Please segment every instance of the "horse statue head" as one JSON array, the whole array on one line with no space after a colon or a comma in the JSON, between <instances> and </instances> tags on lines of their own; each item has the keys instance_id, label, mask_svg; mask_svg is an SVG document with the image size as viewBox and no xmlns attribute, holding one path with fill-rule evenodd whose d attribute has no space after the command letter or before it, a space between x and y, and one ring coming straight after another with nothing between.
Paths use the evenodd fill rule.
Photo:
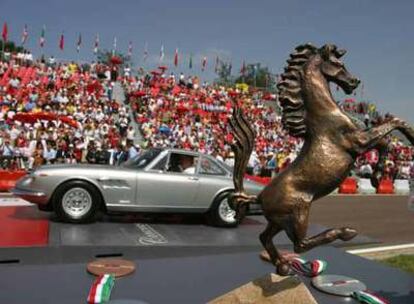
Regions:
<instances>
[{"instance_id":1,"label":"horse statue head","mask_svg":"<svg viewBox=\"0 0 414 304\"><path fill-rule=\"evenodd\" d=\"M290 59L286 61L288 64L285 68L277 87L279 91L279 101L282 108L282 122L291 135L298 137L302 137L306 135L307 131L306 124L306 112L318 109L319 112L328 109L332 110L334 101L330 92L329 86L329 82L333 82L343 89L346 94L352 93L358 86L360 81L349 73L340 59L345 55L346 51L338 48L332 44L326 44L319 49L311 44L304 44L295 48L294 52L290 54Z\"/></svg>"}]
</instances>

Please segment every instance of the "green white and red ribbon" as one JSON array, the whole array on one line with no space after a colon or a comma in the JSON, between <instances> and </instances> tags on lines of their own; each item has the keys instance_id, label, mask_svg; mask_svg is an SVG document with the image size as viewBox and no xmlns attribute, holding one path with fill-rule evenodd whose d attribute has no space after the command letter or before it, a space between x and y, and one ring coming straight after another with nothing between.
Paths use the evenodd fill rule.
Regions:
<instances>
[{"instance_id":1,"label":"green white and red ribbon","mask_svg":"<svg viewBox=\"0 0 414 304\"><path fill-rule=\"evenodd\" d=\"M364 304L389 304L389 302L383 298L377 295L370 291L357 291L352 294L352 297Z\"/></svg>"},{"instance_id":2,"label":"green white and red ribbon","mask_svg":"<svg viewBox=\"0 0 414 304\"><path fill-rule=\"evenodd\" d=\"M106 275L101 275L97 277L92 286L88 295L87 302L90 304L97 304L104 303L109 301L112 289L114 285L114 276L110 274L104 274Z\"/></svg>"},{"instance_id":3,"label":"green white and red ribbon","mask_svg":"<svg viewBox=\"0 0 414 304\"><path fill-rule=\"evenodd\" d=\"M302 258L293 258L291 264L291 269L295 272L302 275L310 277L314 277L322 273L326 268L327 264L326 262L322 260L318 260L308 261Z\"/></svg>"},{"instance_id":4,"label":"green white and red ribbon","mask_svg":"<svg viewBox=\"0 0 414 304\"><path fill-rule=\"evenodd\" d=\"M298 274L303 275L309 277L314 277L320 274L326 269L327 265L326 261L315 259L317 260L308 261L300 257L296 257L292 259L291 265L291 269ZM357 300L361 303L366 304L390 304L387 300L377 295L370 291L366 290L364 291L357 291L352 294L352 297Z\"/></svg>"}]
</instances>

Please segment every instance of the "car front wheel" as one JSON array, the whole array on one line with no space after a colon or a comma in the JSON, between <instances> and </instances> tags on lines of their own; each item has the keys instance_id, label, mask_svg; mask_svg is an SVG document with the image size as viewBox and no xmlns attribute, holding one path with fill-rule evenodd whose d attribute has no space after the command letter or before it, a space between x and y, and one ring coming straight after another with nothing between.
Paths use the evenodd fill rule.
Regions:
<instances>
[{"instance_id":1,"label":"car front wheel","mask_svg":"<svg viewBox=\"0 0 414 304\"><path fill-rule=\"evenodd\" d=\"M225 192L217 196L212 205L208 213L208 219L210 223L216 226L227 227L235 227L239 224L236 218L236 214L235 210L230 207L228 200L229 192Z\"/></svg>"},{"instance_id":2,"label":"car front wheel","mask_svg":"<svg viewBox=\"0 0 414 304\"><path fill-rule=\"evenodd\" d=\"M82 181L72 181L64 184L58 188L55 197L53 204L54 204L54 210L59 218L66 222L77 223L85 223L95 221L99 212L99 208L101 204L100 196L97 190L91 185Z\"/></svg>"}]
</instances>

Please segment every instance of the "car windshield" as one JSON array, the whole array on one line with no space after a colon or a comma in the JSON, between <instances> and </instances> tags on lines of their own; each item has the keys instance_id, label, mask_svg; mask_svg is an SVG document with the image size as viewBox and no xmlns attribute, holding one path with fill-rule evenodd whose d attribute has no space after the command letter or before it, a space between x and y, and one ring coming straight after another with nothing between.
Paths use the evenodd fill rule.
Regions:
<instances>
[{"instance_id":1,"label":"car windshield","mask_svg":"<svg viewBox=\"0 0 414 304\"><path fill-rule=\"evenodd\" d=\"M138 169L142 169L144 168L156 158L162 151L161 149L157 149L153 148L144 152L136 157L128 160L124 163L121 165L124 167Z\"/></svg>"},{"instance_id":2,"label":"car windshield","mask_svg":"<svg viewBox=\"0 0 414 304\"><path fill-rule=\"evenodd\" d=\"M231 173L233 173L234 168L231 166L220 160L216 159L216 161L220 163L220 165L222 165L225 169Z\"/></svg>"}]
</instances>

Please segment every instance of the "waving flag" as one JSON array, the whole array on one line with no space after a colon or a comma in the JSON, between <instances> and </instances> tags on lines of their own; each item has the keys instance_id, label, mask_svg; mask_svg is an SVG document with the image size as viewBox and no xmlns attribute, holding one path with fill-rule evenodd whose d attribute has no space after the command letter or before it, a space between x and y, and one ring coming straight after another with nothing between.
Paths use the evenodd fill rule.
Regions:
<instances>
[{"instance_id":1,"label":"waving flag","mask_svg":"<svg viewBox=\"0 0 414 304\"><path fill-rule=\"evenodd\" d=\"M81 47L82 41L81 33L79 33L77 44L77 52L79 53Z\"/></svg>"},{"instance_id":2,"label":"waving flag","mask_svg":"<svg viewBox=\"0 0 414 304\"><path fill-rule=\"evenodd\" d=\"M189 64L189 69L192 69L193 65L193 58L192 60L193 55L191 54L190 53Z\"/></svg>"},{"instance_id":3,"label":"waving flag","mask_svg":"<svg viewBox=\"0 0 414 304\"><path fill-rule=\"evenodd\" d=\"M219 58L220 57L216 56L215 69L215 73L219 72L218 71L219 62Z\"/></svg>"},{"instance_id":4,"label":"waving flag","mask_svg":"<svg viewBox=\"0 0 414 304\"><path fill-rule=\"evenodd\" d=\"M132 52L133 48L132 45L132 41L129 41L128 49L128 53L127 54L128 58L131 58L132 56Z\"/></svg>"},{"instance_id":5,"label":"waving flag","mask_svg":"<svg viewBox=\"0 0 414 304\"><path fill-rule=\"evenodd\" d=\"M2 33L2 38L4 42L5 40L5 43L8 39L8 27L6 22L4 22Z\"/></svg>"},{"instance_id":6,"label":"waving flag","mask_svg":"<svg viewBox=\"0 0 414 304\"><path fill-rule=\"evenodd\" d=\"M162 62L164 58L165 54L164 53L164 47L165 46L161 45L160 54L160 62Z\"/></svg>"},{"instance_id":7,"label":"waving flag","mask_svg":"<svg viewBox=\"0 0 414 304\"><path fill-rule=\"evenodd\" d=\"M149 43L145 42L144 49L144 53L143 57L144 63L148 57L148 44Z\"/></svg>"},{"instance_id":8,"label":"waving flag","mask_svg":"<svg viewBox=\"0 0 414 304\"><path fill-rule=\"evenodd\" d=\"M97 54L98 53L99 43L99 34L96 34L94 45L94 49L93 50L94 54Z\"/></svg>"},{"instance_id":9,"label":"waving flag","mask_svg":"<svg viewBox=\"0 0 414 304\"><path fill-rule=\"evenodd\" d=\"M178 48L175 49L174 64L176 68L178 65Z\"/></svg>"},{"instance_id":10,"label":"waving flag","mask_svg":"<svg viewBox=\"0 0 414 304\"><path fill-rule=\"evenodd\" d=\"M117 39L118 38L114 37L113 46L113 50L112 51L113 55L115 55L117 47Z\"/></svg>"},{"instance_id":11,"label":"waving flag","mask_svg":"<svg viewBox=\"0 0 414 304\"><path fill-rule=\"evenodd\" d=\"M60 37L59 43L59 47L62 52L64 49L64 34L62 33Z\"/></svg>"},{"instance_id":12,"label":"waving flag","mask_svg":"<svg viewBox=\"0 0 414 304\"><path fill-rule=\"evenodd\" d=\"M45 32L46 28L44 24L41 31L41 34L39 42L41 48L43 48L45 44Z\"/></svg>"},{"instance_id":13,"label":"waving flag","mask_svg":"<svg viewBox=\"0 0 414 304\"><path fill-rule=\"evenodd\" d=\"M21 44L23 45L25 44L28 38L28 29L26 23L25 25L22 33Z\"/></svg>"},{"instance_id":14,"label":"waving flag","mask_svg":"<svg viewBox=\"0 0 414 304\"><path fill-rule=\"evenodd\" d=\"M240 72L243 77L245 76L246 70L246 65L244 60L240 71Z\"/></svg>"},{"instance_id":15,"label":"waving flag","mask_svg":"<svg viewBox=\"0 0 414 304\"><path fill-rule=\"evenodd\" d=\"M207 63L207 58L208 57L204 56L202 62L202 71L204 71L206 67Z\"/></svg>"}]
</instances>

